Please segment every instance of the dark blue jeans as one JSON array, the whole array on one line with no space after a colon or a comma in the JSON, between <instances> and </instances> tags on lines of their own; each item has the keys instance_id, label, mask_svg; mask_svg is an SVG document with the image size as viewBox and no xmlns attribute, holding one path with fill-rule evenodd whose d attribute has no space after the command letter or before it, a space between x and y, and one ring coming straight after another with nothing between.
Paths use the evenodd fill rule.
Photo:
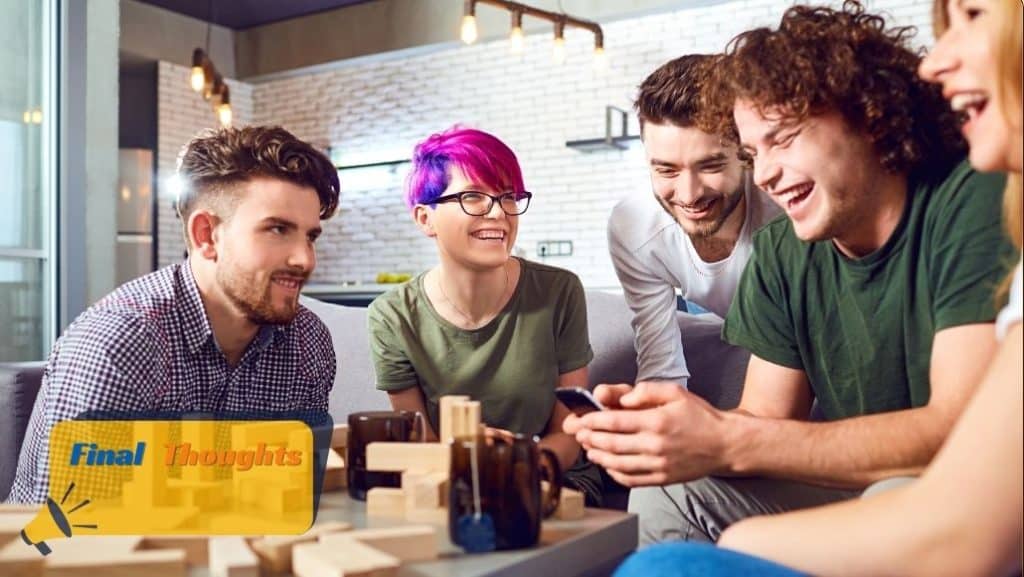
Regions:
<instances>
[{"instance_id":1,"label":"dark blue jeans","mask_svg":"<svg viewBox=\"0 0 1024 577\"><path fill-rule=\"evenodd\" d=\"M715 577L741 575L756 575L760 577L800 577L804 574L769 561L702 543L673 542L652 545L630 556L614 573L614 577Z\"/></svg>"}]
</instances>

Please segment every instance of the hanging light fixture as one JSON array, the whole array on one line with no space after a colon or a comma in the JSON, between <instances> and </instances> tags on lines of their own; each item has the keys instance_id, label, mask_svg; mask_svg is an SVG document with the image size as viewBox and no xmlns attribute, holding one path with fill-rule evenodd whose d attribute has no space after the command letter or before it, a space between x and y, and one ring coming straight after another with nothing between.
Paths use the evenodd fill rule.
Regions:
<instances>
[{"instance_id":1,"label":"hanging light fixture","mask_svg":"<svg viewBox=\"0 0 1024 577\"><path fill-rule=\"evenodd\" d=\"M475 4L473 0L466 0L465 4L464 13L461 25L460 35L462 40L465 44L472 44L477 40L478 36L475 14Z\"/></svg>"},{"instance_id":2,"label":"hanging light fixture","mask_svg":"<svg viewBox=\"0 0 1024 577\"><path fill-rule=\"evenodd\" d=\"M561 20L555 23L554 30L553 50L552 53L555 64L563 64L566 59L566 52L564 36L564 29L565 25L564 21Z\"/></svg>"},{"instance_id":3,"label":"hanging light fixture","mask_svg":"<svg viewBox=\"0 0 1024 577\"><path fill-rule=\"evenodd\" d=\"M220 96L220 103L218 104L216 109L219 120L222 126L227 127L231 125L232 119L232 109L230 104L229 89L226 83Z\"/></svg>"},{"instance_id":4,"label":"hanging light fixture","mask_svg":"<svg viewBox=\"0 0 1024 577\"><path fill-rule=\"evenodd\" d=\"M208 54L212 24L212 1L208 4L206 42L206 49L198 47L193 50L192 59L192 66L190 72L189 83L192 90L202 95L204 99L211 102L218 119L222 126L230 126L232 119L232 111L230 103L229 88L216 68Z\"/></svg>"},{"instance_id":5,"label":"hanging light fixture","mask_svg":"<svg viewBox=\"0 0 1024 577\"><path fill-rule=\"evenodd\" d=\"M206 83L206 73L204 63L208 61L204 49L196 47L193 52L191 73L190 76L190 85L194 92L201 93Z\"/></svg>"},{"instance_id":6,"label":"hanging light fixture","mask_svg":"<svg viewBox=\"0 0 1024 577\"><path fill-rule=\"evenodd\" d=\"M523 48L522 16L525 15L549 21L555 25L553 56L557 63L565 62L564 30L566 26L581 28L591 31L595 35L594 54L594 64L598 69L607 66L603 40L603 32L599 24L573 17L564 13L551 12L509 0L465 0L461 31L461 38L464 43L472 45L478 38L478 32L475 11L476 3L486 4L510 11L512 15L509 38L512 51L519 54Z\"/></svg>"}]
</instances>

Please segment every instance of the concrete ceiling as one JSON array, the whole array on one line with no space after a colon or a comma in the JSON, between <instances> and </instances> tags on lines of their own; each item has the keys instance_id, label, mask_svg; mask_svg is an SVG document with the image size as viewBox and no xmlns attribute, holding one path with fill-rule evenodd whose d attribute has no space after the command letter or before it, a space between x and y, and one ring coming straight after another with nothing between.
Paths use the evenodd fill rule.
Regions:
<instances>
[{"instance_id":1,"label":"concrete ceiling","mask_svg":"<svg viewBox=\"0 0 1024 577\"><path fill-rule=\"evenodd\" d=\"M369 2L374 0L139 0L139 1L201 20L236 30L241 30L362 3Z\"/></svg>"}]
</instances>

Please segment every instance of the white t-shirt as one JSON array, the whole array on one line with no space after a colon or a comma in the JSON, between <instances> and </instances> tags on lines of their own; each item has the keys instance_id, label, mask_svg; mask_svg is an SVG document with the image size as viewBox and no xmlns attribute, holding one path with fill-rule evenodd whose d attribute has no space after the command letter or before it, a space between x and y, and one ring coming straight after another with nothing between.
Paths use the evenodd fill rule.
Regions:
<instances>
[{"instance_id":1,"label":"white t-shirt","mask_svg":"<svg viewBox=\"0 0 1024 577\"><path fill-rule=\"evenodd\" d=\"M1013 325L1022 321L1022 289L1022 267L1024 267L1024 259L1016 269L1009 293L1009 302L1000 312L997 318L996 327L997 337L1000 341L1004 339L1008 331Z\"/></svg>"},{"instance_id":2,"label":"white t-shirt","mask_svg":"<svg viewBox=\"0 0 1024 577\"><path fill-rule=\"evenodd\" d=\"M715 263L706 263L700 259L689 237L672 217L663 209L652 193L629 198L616 205L609 220L609 249L616 273L623 287L626 300L634 314L632 322L638 356L638 380L664 379L684 383L689 376L676 317L676 289L686 299L724 318L729 308L742 273L751 254L753 233L781 213L781 209L764 194L756 189L748 194L745 220L737 243L729 257Z\"/></svg>"}]
</instances>

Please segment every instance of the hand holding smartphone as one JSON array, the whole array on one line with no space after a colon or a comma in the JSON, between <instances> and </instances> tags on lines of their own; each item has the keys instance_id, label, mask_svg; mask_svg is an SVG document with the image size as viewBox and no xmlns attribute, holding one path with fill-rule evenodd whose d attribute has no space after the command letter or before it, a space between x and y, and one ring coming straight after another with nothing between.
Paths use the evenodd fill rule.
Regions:
<instances>
[{"instance_id":1,"label":"hand holding smartphone","mask_svg":"<svg viewBox=\"0 0 1024 577\"><path fill-rule=\"evenodd\" d=\"M555 391L556 398L561 402L573 413L579 417L591 412L605 410L605 408L593 395L589 390L578 387L571 388L556 388Z\"/></svg>"}]
</instances>

